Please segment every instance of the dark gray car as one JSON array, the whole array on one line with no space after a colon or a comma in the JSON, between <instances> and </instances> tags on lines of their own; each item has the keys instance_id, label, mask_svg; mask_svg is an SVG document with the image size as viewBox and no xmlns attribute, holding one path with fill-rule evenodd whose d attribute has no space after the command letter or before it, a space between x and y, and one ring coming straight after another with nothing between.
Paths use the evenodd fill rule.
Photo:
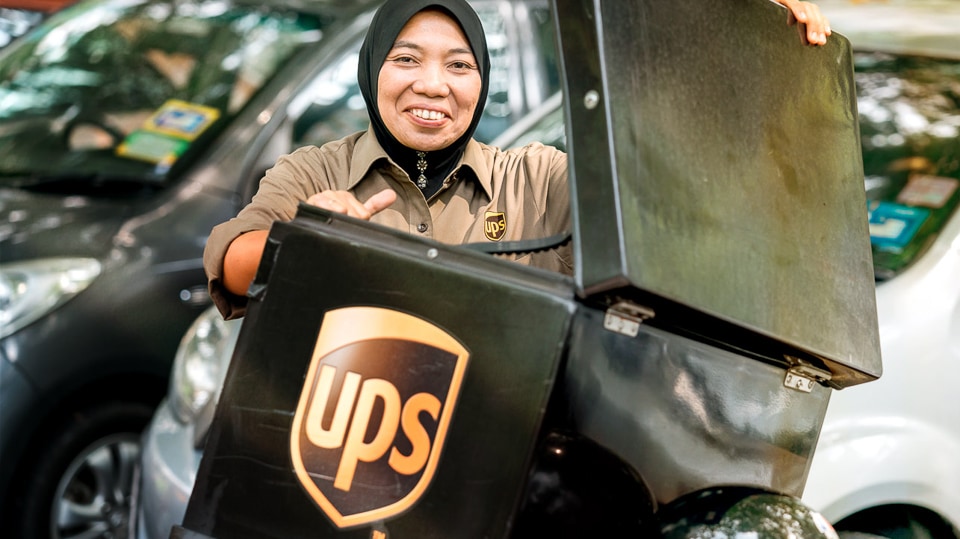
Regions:
<instances>
[{"instance_id":1,"label":"dark gray car","mask_svg":"<svg viewBox=\"0 0 960 539\"><path fill-rule=\"evenodd\" d=\"M167 387L171 361L185 329L209 303L200 259L210 228L235 214L251 195L264 170L280 155L304 144L319 144L367 127L366 111L356 85L356 52L377 1L280 2L135 0L98 0L71 6L0 52L0 502L3 529L19 537L105 537L124 534L133 469L139 453L138 436ZM535 51L553 40L546 1L475 1L488 32L493 66L489 102L477 137L487 141L559 89L554 58Z\"/></svg>"}]
</instances>

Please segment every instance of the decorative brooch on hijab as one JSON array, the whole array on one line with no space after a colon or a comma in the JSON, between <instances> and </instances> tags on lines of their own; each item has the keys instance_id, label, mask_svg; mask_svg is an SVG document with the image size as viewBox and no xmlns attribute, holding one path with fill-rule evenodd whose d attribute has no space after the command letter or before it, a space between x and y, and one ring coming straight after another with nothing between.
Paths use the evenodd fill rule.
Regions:
<instances>
[{"instance_id":1,"label":"decorative brooch on hijab","mask_svg":"<svg viewBox=\"0 0 960 539\"><path fill-rule=\"evenodd\" d=\"M474 9L464 0L444 0L441 4L435 0L388 0L377 10L361 46L358 68L358 80L371 122L371 127L379 142L391 159L407 172L428 199L442 187L444 179L452 172L458 163L481 118L489 87L490 60L482 24ZM464 33L478 63L481 80L481 89L477 108L465 133L448 147L427 153L409 148L400 143L386 127L377 106L377 82L380 69L402 28L416 13L431 7L443 10L459 24Z\"/></svg>"},{"instance_id":2,"label":"decorative brooch on hijab","mask_svg":"<svg viewBox=\"0 0 960 539\"><path fill-rule=\"evenodd\" d=\"M428 180L425 173L427 167L426 152L422 151L416 151L417 158L416 167L419 173L416 184L422 190L426 189L428 185Z\"/></svg>"}]
</instances>

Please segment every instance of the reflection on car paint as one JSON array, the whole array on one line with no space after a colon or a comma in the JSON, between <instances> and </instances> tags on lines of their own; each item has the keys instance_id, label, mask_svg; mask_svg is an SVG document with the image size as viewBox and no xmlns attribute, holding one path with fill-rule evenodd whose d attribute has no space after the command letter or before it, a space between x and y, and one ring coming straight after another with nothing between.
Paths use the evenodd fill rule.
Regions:
<instances>
[{"instance_id":1,"label":"reflection on car paint","mask_svg":"<svg viewBox=\"0 0 960 539\"><path fill-rule=\"evenodd\" d=\"M876 277L881 280L888 279L906 269L928 247L960 203L960 191L957 186L960 175L960 88L960 60L920 57L878 52L855 53L855 65L864 165L871 211L871 230Z\"/></svg>"}]
</instances>

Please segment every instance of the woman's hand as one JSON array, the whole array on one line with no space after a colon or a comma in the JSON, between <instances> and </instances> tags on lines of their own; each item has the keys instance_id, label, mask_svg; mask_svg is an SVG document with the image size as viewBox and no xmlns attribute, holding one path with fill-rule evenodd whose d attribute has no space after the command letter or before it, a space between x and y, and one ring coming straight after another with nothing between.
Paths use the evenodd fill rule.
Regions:
<instances>
[{"instance_id":1,"label":"woman's hand","mask_svg":"<svg viewBox=\"0 0 960 539\"><path fill-rule=\"evenodd\" d=\"M255 230L240 235L231 242L225 254L222 272L222 281L225 288L233 294L240 296L245 294L256 274L268 235L269 230ZM387 189L376 194L364 203L360 203L353 194L345 191L327 191L311 196L307 202L330 211L366 220L396 201L397 196L395 191Z\"/></svg>"},{"instance_id":2,"label":"woman's hand","mask_svg":"<svg viewBox=\"0 0 960 539\"><path fill-rule=\"evenodd\" d=\"M397 198L396 191L386 189L370 197L366 202L362 203L351 193L347 191L325 191L315 194L308 198L306 202L329 211L344 214L358 219L368 220L374 215L391 205Z\"/></svg>"},{"instance_id":3,"label":"woman's hand","mask_svg":"<svg viewBox=\"0 0 960 539\"><path fill-rule=\"evenodd\" d=\"M822 13L817 5L807 1L793 0L775 0L789 9L792 15L790 22L792 25L794 17L800 23L806 24L807 40L810 44L817 45L825 45L827 38L832 34L828 19Z\"/></svg>"}]
</instances>

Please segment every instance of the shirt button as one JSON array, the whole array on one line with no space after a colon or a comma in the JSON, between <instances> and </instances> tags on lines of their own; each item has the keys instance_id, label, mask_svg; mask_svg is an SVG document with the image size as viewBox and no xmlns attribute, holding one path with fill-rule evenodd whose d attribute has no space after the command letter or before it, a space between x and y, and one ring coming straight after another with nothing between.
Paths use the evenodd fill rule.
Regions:
<instances>
[{"instance_id":1,"label":"shirt button","mask_svg":"<svg viewBox=\"0 0 960 539\"><path fill-rule=\"evenodd\" d=\"M427 231L428 227L429 226L425 223L421 223L417 226L417 230L421 233L423 233Z\"/></svg>"}]
</instances>

